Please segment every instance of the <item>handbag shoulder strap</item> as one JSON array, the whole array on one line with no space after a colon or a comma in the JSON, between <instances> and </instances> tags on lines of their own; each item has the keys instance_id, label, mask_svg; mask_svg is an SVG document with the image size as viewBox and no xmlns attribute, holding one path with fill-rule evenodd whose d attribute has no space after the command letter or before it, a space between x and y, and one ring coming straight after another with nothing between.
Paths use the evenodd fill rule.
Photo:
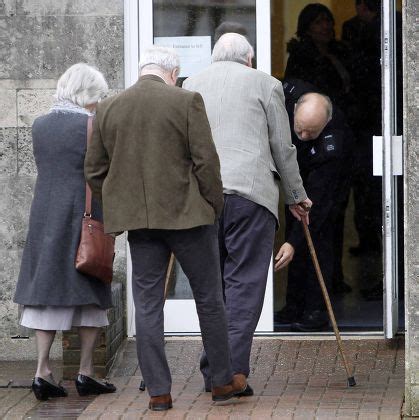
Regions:
<instances>
[{"instance_id":1,"label":"handbag shoulder strap","mask_svg":"<svg viewBox=\"0 0 419 420\"><path fill-rule=\"evenodd\" d=\"M87 182L86 183L86 190L85 205L85 209L84 216L92 217L91 216L92 198L92 194L91 189ZM92 136L92 125L93 117L89 115L87 123L87 148L90 145Z\"/></svg>"}]
</instances>

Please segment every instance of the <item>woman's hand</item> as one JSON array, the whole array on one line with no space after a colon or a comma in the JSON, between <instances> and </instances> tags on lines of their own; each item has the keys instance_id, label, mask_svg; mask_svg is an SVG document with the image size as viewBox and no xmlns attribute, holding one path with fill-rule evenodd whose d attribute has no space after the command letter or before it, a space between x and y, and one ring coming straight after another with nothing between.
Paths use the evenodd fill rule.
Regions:
<instances>
[{"instance_id":1,"label":"woman's hand","mask_svg":"<svg viewBox=\"0 0 419 420\"><path fill-rule=\"evenodd\" d=\"M275 258L275 263L274 270L277 271L286 267L292 260L295 252L294 248L290 243L286 242L281 246Z\"/></svg>"}]
</instances>

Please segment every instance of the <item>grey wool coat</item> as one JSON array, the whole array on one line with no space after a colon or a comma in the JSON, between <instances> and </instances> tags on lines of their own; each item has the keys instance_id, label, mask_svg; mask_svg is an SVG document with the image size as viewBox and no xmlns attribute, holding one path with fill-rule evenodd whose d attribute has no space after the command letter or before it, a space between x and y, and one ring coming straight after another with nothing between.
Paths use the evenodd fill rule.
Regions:
<instances>
[{"instance_id":1,"label":"grey wool coat","mask_svg":"<svg viewBox=\"0 0 419 420\"><path fill-rule=\"evenodd\" d=\"M67 112L52 112L35 120L32 128L33 150L38 173L30 214L28 235L24 249L14 301L19 304L35 306L45 305L58 306L72 306L94 304L104 309L111 307L111 287L92 277L86 276L76 271L74 264L81 231L81 220L84 212L85 195L84 161L86 150L86 141L87 115ZM102 217L100 207L93 202L93 217L97 219Z\"/></svg>"}]
</instances>

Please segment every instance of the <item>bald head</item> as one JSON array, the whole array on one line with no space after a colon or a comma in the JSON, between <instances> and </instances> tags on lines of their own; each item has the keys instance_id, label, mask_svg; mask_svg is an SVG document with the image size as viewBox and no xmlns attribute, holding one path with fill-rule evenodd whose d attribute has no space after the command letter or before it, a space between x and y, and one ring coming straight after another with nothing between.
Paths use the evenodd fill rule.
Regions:
<instances>
[{"instance_id":1,"label":"bald head","mask_svg":"<svg viewBox=\"0 0 419 420\"><path fill-rule=\"evenodd\" d=\"M246 38L242 35L235 33L227 33L222 35L216 43L213 50L212 57L212 62L225 61L231 61L236 62L247 65L251 67L251 61L254 55L254 52L252 47Z\"/></svg>"},{"instance_id":2,"label":"bald head","mask_svg":"<svg viewBox=\"0 0 419 420\"><path fill-rule=\"evenodd\" d=\"M332 104L328 96L317 93L308 93L301 96L295 105L294 114L294 131L298 138L303 141L313 140L319 137L319 136L332 117Z\"/></svg>"}]
</instances>

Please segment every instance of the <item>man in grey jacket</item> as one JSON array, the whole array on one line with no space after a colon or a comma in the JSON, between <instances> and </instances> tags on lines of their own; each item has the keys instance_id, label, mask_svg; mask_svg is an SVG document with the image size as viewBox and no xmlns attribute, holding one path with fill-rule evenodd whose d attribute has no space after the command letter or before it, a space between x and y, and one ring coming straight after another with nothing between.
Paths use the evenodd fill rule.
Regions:
<instances>
[{"instance_id":1,"label":"man in grey jacket","mask_svg":"<svg viewBox=\"0 0 419 420\"><path fill-rule=\"evenodd\" d=\"M220 37L214 47L211 65L201 73L187 79L183 84L186 89L199 92L204 100L216 148L220 158L224 197L224 208L219 221L219 240L226 307L229 326L229 340L234 373L248 377L252 340L262 309L269 266L273 249L275 230L278 224L279 181L282 185L286 202L296 218L309 218L305 208L312 206L303 187L296 158L296 150L291 141L289 122L284 103L284 96L281 83L267 74L252 68L253 49L244 36L234 33L227 33ZM292 260L293 248L288 244L284 244L275 258L275 270L284 267ZM207 357L203 354L201 366L206 388L209 391L211 381ZM253 391L249 385L243 395L252 395Z\"/></svg>"}]
</instances>

